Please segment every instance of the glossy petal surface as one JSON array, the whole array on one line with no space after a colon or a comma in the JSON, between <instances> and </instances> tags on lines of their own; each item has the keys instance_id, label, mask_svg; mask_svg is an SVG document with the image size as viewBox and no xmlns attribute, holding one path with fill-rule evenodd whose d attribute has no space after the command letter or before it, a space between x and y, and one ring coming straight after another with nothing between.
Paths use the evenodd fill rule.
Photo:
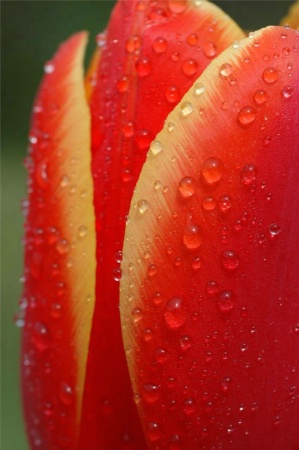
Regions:
<instances>
[{"instance_id":1,"label":"glossy petal surface","mask_svg":"<svg viewBox=\"0 0 299 450\"><path fill-rule=\"evenodd\" d=\"M270 26L253 35L215 59L166 120L164 128L153 143L133 196L124 244L121 310L124 339L134 392L150 449L229 449L234 448L292 450L299 446L298 366L299 250L299 204L298 162L299 158L299 34L293 30Z\"/></svg>"},{"instance_id":2,"label":"glossy petal surface","mask_svg":"<svg viewBox=\"0 0 299 450\"><path fill-rule=\"evenodd\" d=\"M107 29L106 44L101 40L101 57L96 86L91 100L92 120L92 132L93 172L95 187L95 206L97 221L97 298L90 345L80 444L82 450L130 448L144 450L145 446L133 397L123 347L119 314L119 289L121 252L125 226L125 221L134 187L151 141L162 126L165 118L213 57L242 36L242 31L216 7L206 2L197 7L198 2L172 1L120 1L114 10L111 21Z\"/></svg>"},{"instance_id":3,"label":"glossy petal surface","mask_svg":"<svg viewBox=\"0 0 299 450\"><path fill-rule=\"evenodd\" d=\"M93 192L90 165L90 117L85 97L82 61L87 38L84 32L72 37L60 47L54 58L45 65L45 74L34 105L30 134L29 155L26 162L28 170L28 201L24 203L26 217L25 232L25 284L21 305L24 315L24 323L22 353L22 381L25 416L30 444L33 449L75 449L77 441L88 348L95 293L95 222L93 208Z\"/></svg>"}]
</instances>

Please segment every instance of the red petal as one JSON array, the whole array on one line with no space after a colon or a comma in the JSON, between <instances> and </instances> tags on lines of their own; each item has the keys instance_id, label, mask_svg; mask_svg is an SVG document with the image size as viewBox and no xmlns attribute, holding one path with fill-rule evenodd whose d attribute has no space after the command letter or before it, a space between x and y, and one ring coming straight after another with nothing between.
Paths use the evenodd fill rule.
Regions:
<instances>
[{"instance_id":1,"label":"red petal","mask_svg":"<svg viewBox=\"0 0 299 450\"><path fill-rule=\"evenodd\" d=\"M126 218L133 190L151 140L162 126L166 116L214 56L243 35L240 29L216 7L204 1L198 8L194 2L142 1L120 1L115 9L108 29L107 42L102 51L97 83L91 103L92 115L92 129L93 169L95 185L95 204L97 220L97 299L90 346L80 446L81 450L132 448L143 450L145 447L132 395L122 342L119 315L119 285L120 271L119 266Z\"/></svg>"},{"instance_id":2,"label":"red petal","mask_svg":"<svg viewBox=\"0 0 299 450\"><path fill-rule=\"evenodd\" d=\"M22 363L22 379L24 406L27 429L31 447L45 450L54 448L75 450L81 411L82 393L85 375L86 360L94 302L95 282L95 224L93 208L93 193L90 166L90 118L85 96L82 61L87 38L86 33L78 33L62 45L52 61L45 65L45 75L35 102L30 133L30 145L27 165L29 174L28 205L25 229L25 282L22 305L25 309L25 322L23 334Z\"/></svg>"},{"instance_id":3,"label":"red petal","mask_svg":"<svg viewBox=\"0 0 299 450\"><path fill-rule=\"evenodd\" d=\"M269 27L240 42L239 48L230 48L211 64L167 119L165 126L154 142L142 171L133 197L125 236L121 308L125 347L131 349L127 356L135 395L150 449L278 449L293 450L299 446L298 368L299 250L299 185L298 181L299 159L299 94L299 32L278 27Z\"/></svg>"}]
</instances>

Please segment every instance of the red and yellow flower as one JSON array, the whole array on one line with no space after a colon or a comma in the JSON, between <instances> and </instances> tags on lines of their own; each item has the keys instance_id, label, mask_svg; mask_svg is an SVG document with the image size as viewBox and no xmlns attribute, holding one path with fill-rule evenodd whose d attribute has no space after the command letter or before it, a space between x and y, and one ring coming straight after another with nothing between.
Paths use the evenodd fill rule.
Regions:
<instances>
[{"instance_id":1,"label":"red and yellow flower","mask_svg":"<svg viewBox=\"0 0 299 450\"><path fill-rule=\"evenodd\" d=\"M295 449L299 444L298 378L299 214L298 154L299 144L299 33L290 27L267 27L246 37L241 29L211 2L193 0L119 0L114 10L106 32L98 36L98 47L85 80L82 65L87 36L84 32L71 37L45 66L45 74L33 108L28 161L28 204L25 232L25 286L21 305L24 316L22 378L24 411L31 448L75 450L216 449L220 448ZM286 20L295 28L299 26L295 6Z\"/></svg>"}]
</instances>

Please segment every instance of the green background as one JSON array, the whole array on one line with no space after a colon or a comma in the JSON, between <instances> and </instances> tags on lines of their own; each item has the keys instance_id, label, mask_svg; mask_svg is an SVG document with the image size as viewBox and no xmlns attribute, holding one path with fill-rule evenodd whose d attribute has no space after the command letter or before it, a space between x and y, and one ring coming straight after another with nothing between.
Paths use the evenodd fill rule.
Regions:
<instances>
[{"instance_id":1,"label":"green background","mask_svg":"<svg viewBox=\"0 0 299 450\"><path fill-rule=\"evenodd\" d=\"M21 413L19 385L19 362L20 331L13 323L12 317L16 310L21 290L19 279L22 274L22 247L21 243L23 222L20 210L20 203L26 192L26 175L22 162L26 154L27 138L32 101L43 72L43 64L50 58L60 42L66 39L70 34L83 29L90 30L90 42L87 54L87 61L94 47L94 41L96 34L104 29L114 2L109 0L103 1L76 0L68 1L55 0L25 1L5 1L1 2L2 13L1 40L2 78L1 82L2 114L2 197L1 216L2 222L1 251L2 262L1 329L1 429L1 450L23 450L27 449ZM271 24L277 24L292 2L286 1L223 1L216 2L245 29L252 30Z\"/></svg>"}]
</instances>

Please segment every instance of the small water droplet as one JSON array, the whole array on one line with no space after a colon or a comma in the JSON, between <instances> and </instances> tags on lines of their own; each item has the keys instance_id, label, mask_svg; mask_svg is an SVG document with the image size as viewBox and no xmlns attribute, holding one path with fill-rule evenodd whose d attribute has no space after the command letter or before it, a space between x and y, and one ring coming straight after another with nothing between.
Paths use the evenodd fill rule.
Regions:
<instances>
[{"instance_id":1,"label":"small water droplet","mask_svg":"<svg viewBox=\"0 0 299 450\"><path fill-rule=\"evenodd\" d=\"M150 145L150 149L151 153L155 156L162 152L164 148L164 147L162 143L158 140L154 140Z\"/></svg>"},{"instance_id":2,"label":"small water droplet","mask_svg":"<svg viewBox=\"0 0 299 450\"><path fill-rule=\"evenodd\" d=\"M143 385L143 397L145 401L149 404L155 403L158 400L159 396L159 389L160 389L159 385L150 383L148 383Z\"/></svg>"},{"instance_id":3,"label":"small water droplet","mask_svg":"<svg viewBox=\"0 0 299 450\"><path fill-rule=\"evenodd\" d=\"M143 57L136 61L136 71L139 76L139 77L143 78L149 75L151 71L151 63L148 58L144 57Z\"/></svg>"},{"instance_id":4,"label":"small water droplet","mask_svg":"<svg viewBox=\"0 0 299 450\"><path fill-rule=\"evenodd\" d=\"M198 65L196 61L193 59L191 58L184 61L182 66L182 70L185 75L190 77L194 75L197 71L198 69Z\"/></svg>"},{"instance_id":5,"label":"small water droplet","mask_svg":"<svg viewBox=\"0 0 299 450\"><path fill-rule=\"evenodd\" d=\"M180 348L184 351L186 351L190 349L192 344L192 341L190 336L186 335L182 336L181 336L179 340L180 346Z\"/></svg>"},{"instance_id":6,"label":"small water droplet","mask_svg":"<svg viewBox=\"0 0 299 450\"><path fill-rule=\"evenodd\" d=\"M233 271L237 269L239 265L239 257L237 253L235 251L231 250L225 250L222 254L221 258L221 262L224 269L228 271Z\"/></svg>"},{"instance_id":7,"label":"small water droplet","mask_svg":"<svg viewBox=\"0 0 299 450\"><path fill-rule=\"evenodd\" d=\"M56 249L58 253L62 255L68 253L70 250L70 245L67 239L59 239L56 244Z\"/></svg>"},{"instance_id":8,"label":"small water droplet","mask_svg":"<svg viewBox=\"0 0 299 450\"><path fill-rule=\"evenodd\" d=\"M218 205L220 210L224 213L230 210L232 206L232 201L231 197L227 195L224 195L220 197Z\"/></svg>"},{"instance_id":9,"label":"small water droplet","mask_svg":"<svg viewBox=\"0 0 299 450\"><path fill-rule=\"evenodd\" d=\"M78 228L78 236L81 238L85 237L88 233L88 230L86 226L82 225Z\"/></svg>"},{"instance_id":10,"label":"small water droplet","mask_svg":"<svg viewBox=\"0 0 299 450\"><path fill-rule=\"evenodd\" d=\"M193 107L192 103L188 102L184 102L180 104L181 114L183 117L187 117L191 115L193 111L194 107Z\"/></svg>"},{"instance_id":11,"label":"small water droplet","mask_svg":"<svg viewBox=\"0 0 299 450\"><path fill-rule=\"evenodd\" d=\"M156 265L152 264L151 263L148 267L147 272L149 277L152 277L156 275L158 271L158 269Z\"/></svg>"},{"instance_id":12,"label":"small water droplet","mask_svg":"<svg viewBox=\"0 0 299 450\"><path fill-rule=\"evenodd\" d=\"M212 297L219 293L219 289L217 281L213 280L211 280L207 282L206 287L207 296Z\"/></svg>"},{"instance_id":13,"label":"small water droplet","mask_svg":"<svg viewBox=\"0 0 299 450\"><path fill-rule=\"evenodd\" d=\"M121 280L122 276L122 270L119 268L114 268L112 271L113 280L117 282L119 282Z\"/></svg>"},{"instance_id":14,"label":"small water droplet","mask_svg":"<svg viewBox=\"0 0 299 450\"><path fill-rule=\"evenodd\" d=\"M172 329L176 329L181 327L185 324L186 318L186 314L184 304L182 299L177 297L172 297L167 303L164 312L164 318L168 327Z\"/></svg>"},{"instance_id":15,"label":"small water droplet","mask_svg":"<svg viewBox=\"0 0 299 450\"><path fill-rule=\"evenodd\" d=\"M205 182L210 185L213 185L217 183L221 180L223 175L224 167L222 163L219 159L215 158L208 158L203 164L201 170L202 177Z\"/></svg>"},{"instance_id":16,"label":"small water droplet","mask_svg":"<svg viewBox=\"0 0 299 450\"><path fill-rule=\"evenodd\" d=\"M281 233L281 227L276 223L274 223L270 225L268 229L269 230L269 234L270 238L271 239L273 240L278 238L280 233Z\"/></svg>"},{"instance_id":17,"label":"small water droplet","mask_svg":"<svg viewBox=\"0 0 299 450\"><path fill-rule=\"evenodd\" d=\"M217 53L217 47L215 43L210 41L209 42L205 42L203 46L203 52L206 57L210 59L215 57Z\"/></svg>"},{"instance_id":18,"label":"small water droplet","mask_svg":"<svg viewBox=\"0 0 299 450\"><path fill-rule=\"evenodd\" d=\"M69 406L74 402L74 393L72 388L69 384L62 382L60 386L60 388L59 395L60 399L64 405Z\"/></svg>"},{"instance_id":19,"label":"small water droplet","mask_svg":"<svg viewBox=\"0 0 299 450\"><path fill-rule=\"evenodd\" d=\"M196 33L192 33L188 35L186 39L187 43L191 46L195 46L198 42L198 38L199 39L197 34Z\"/></svg>"},{"instance_id":20,"label":"small water droplet","mask_svg":"<svg viewBox=\"0 0 299 450\"><path fill-rule=\"evenodd\" d=\"M201 268L202 264L201 258L198 256L197 256L193 258L191 262L192 269L195 271L197 271Z\"/></svg>"},{"instance_id":21,"label":"small water droplet","mask_svg":"<svg viewBox=\"0 0 299 450\"><path fill-rule=\"evenodd\" d=\"M148 211L149 205L147 201L143 199L142 199L138 201L137 204L138 211L140 215L143 215Z\"/></svg>"},{"instance_id":22,"label":"small water droplet","mask_svg":"<svg viewBox=\"0 0 299 450\"><path fill-rule=\"evenodd\" d=\"M215 198L211 196L206 196L208 197L204 197L202 201L202 206L206 211L210 211L215 209L217 204Z\"/></svg>"},{"instance_id":23,"label":"small water droplet","mask_svg":"<svg viewBox=\"0 0 299 450\"><path fill-rule=\"evenodd\" d=\"M149 440L149 441L154 442L159 440L162 434L159 424L155 422L149 422L147 426L146 433Z\"/></svg>"},{"instance_id":24,"label":"small water droplet","mask_svg":"<svg viewBox=\"0 0 299 450\"><path fill-rule=\"evenodd\" d=\"M191 177L183 177L179 183L178 189L180 193L183 198L189 198L193 196L195 192L195 180Z\"/></svg>"},{"instance_id":25,"label":"small water droplet","mask_svg":"<svg viewBox=\"0 0 299 450\"><path fill-rule=\"evenodd\" d=\"M199 96L203 94L205 90L205 88L202 84L198 83L195 83L193 87L193 95L198 97Z\"/></svg>"},{"instance_id":26,"label":"small water droplet","mask_svg":"<svg viewBox=\"0 0 299 450\"><path fill-rule=\"evenodd\" d=\"M167 125L167 130L169 133L173 132L175 128L175 124L173 122L169 122Z\"/></svg>"},{"instance_id":27,"label":"small water droplet","mask_svg":"<svg viewBox=\"0 0 299 450\"><path fill-rule=\"evenodd\" d=\"M52 303L50 313L51 317L57 319L61 317L62 313L62 305L60 303L54 302L56 303Z\"/></svg>"},{"instance_id":28,"label":"small water droplet","mask_svg":"<svg viewBox=\"0 0 299 450\"><path fill-rule=\"evenodd\" d=\"M256 171L256 166L253 164L247 164L249 165L245 165L242 170L240 175L241 181L243 185L248 186L252 185L256 179L257 169Z\"/></svg>"},{"instance_id":29,"label":"small water droplet","mask_svg":"<svg viewBox=\"0 0 299 450\"><path fill-rule=\"evenodd\" d=\"M121 93L126 92L128 90L129 86L129 78L126 76L122 76L117 82L117 90Z\"/></svg>"},{"instance_id":30,"label":"small water droplet","mask_svg":"<svg viewBox=\"0 0 299 450\"><path fill-rule=\"evenodd\" d=\"M276 82L278 78L278 70L273 67L267 67L263 72L262 77L264 81L268 84L272 84Z\"/></svg>"},{"instance_id":31,"label":"small water droplet","mask_svg":"<svg viewBox=\"0 0 299 450\"><path fill-rule=\"evenodd\" d=\"M168 86L165 91L165 96L166 100L170 103L177 103L180 97L180 92L178 87L173 85L169 86Z\"/></svg>"},{"instance_id":32,"label":"small water droplet","mask_svg":"<svg viewBox=\"0 0 299 450\"><path fill-rule=\"evenodd\" d=\"M239 111L238 116L237 118L239 123L244 127L248 127L248 126L252 125L256 118L256 113L255 109L250 106L245 106Z\"/></svg>"},{"instance_id":33,"label":"small water droplet","mask_svg":"<svg viewBox=\"0 0 299 450\"><path fill-rule=\"evenodd\" d=\"M168 7L171 12L175 14L180 14L184 12L186 10L187 6L187 0L168 0Z\"/></svg>"},{"instance_id":34,"label":"small water droplet","mask_svg":"<svg viewBox=\"0 0 299 450\"><path fill-rule=\"evenodd\" d=\"M34 325L32 337L35 347L40 351L44 351L48 349L50 347L51 343L51 338L49 330L47 326L43 323L38 321Z\"/></svg>"},{"instance_id":35,"label":"small water droplet","mask_svg":"<svg viewBox=\"0 0 299 450\"><path fill-rule=\"evenodd\" d=\"M284 86L281 92L283 98L286 99L290 99L292 96L294 91L292 87L293 86L288 85L286 86Z\"/></svg>"},{"instance_id":36,"label":"small water droplet","mask_svg":"<svg viewBox=\"0 0 299 450\"><path fill-rule=\"evenodd\" d=\"M44 66L44 71L46 74L50 74L54 72L55 70L55 65L50 61L48 61Z\"/></svg>"},{"instance_id":37,"label":"small water droplet","mask_svg":"<svg viewBox=\"0 0 299 450\"><path fill-rule=\"evenodd\" d=\"M143 311L139 308L135 307L132 311L132 316L134 323L136 323L140 321L143 317Z\"/></svg>"},{"instance_id":38,"label":"small water droplet","mask_svg":"<svg viewBox=\"0 0 299 450\"><path fill-rule=\"evenodd\" d=\"M220 312L225 313L229 313L234 307L234 296L232 292L233 291L225 290L223 291L221 291L218 296L218 302L217 302Z\"/></svg>"},{"instance_id":39,"label":"small water droplet","mask_svg":"<svg viewBox=\"0 0 299 450\"><path fill-rule=\"evenodd\" d=\"M35 171L35 178L37 183L40 188L45 189L47 188L49 184L48 169L48 163L46 159L42 159L37 165Z\"/></svg>"},{"instance_id":40,"label":"small water droplet","mask_svg":"<svg viewBox=\"0 0 299 450\"><path fill-rule=\"evenodd\" d=\"M219 69L219 76L224 79L226 79L230 77L230 76L233 72L233 66L229 63L225 63L221 65Z\"/></svg>"},{"instance_id":41,"label":"small water droplet","mask_svg":"<svg viewBox=\"0 0 299 450\"><path fill-rule=\"evenodd\" d=\"M153 43L152 46L154 52L158 54L161 54L166 52L168 44L167 43L166 39L165 39L162 37L157 37Z\"/></svg>"},{"instance_id":42,"label":"small water droplet","mask_svg":"<svg viewBox=\"0 0 299 450\"><path fill-rule=\"evenodd\" d=\"M196 408L196 404L194 399L192 398L187 398L189 399L185 399L183 403L183 412L188 416L192 415L195 412Z\"/></svg>"},{"instance_id":43,"label":"small water droplet","mask_svg":"<svg viewBox=\"0 0 299 450\"><path fill-rule=\"evenodd\" d=\"M155 353L156 361L161 364L165 363L168 359L169 358L169 354L166 349L162 348L157 348L156 352Z\"/></svg>"},{"instance_id":44,"label":"small water droplet","mask_svg":"<svg viewBox=\"0 0 299 450\"><path fill-rule=\"evenodd\" d=\"M128 53L132 53L140 49L141 44L141 40L140 36L136 35L135 36L131 36L126 42L126 50Z\"/></svg>"},{"instance_id":45,"label":"small water droplet","mask_svg":"<svg viewBox=\"0 0 299 450\"><path fill-rule=\"evenodd\" d=\"M202 231L200 227L198 225L194 224L188 224L186 228L185 229L183 236L183 243L188 250L192 250L197 249L202 245L203 239Z\"/></svg>"},{"instance_id":46,"label":"small water droplet","mask_svg":"<svg viewBox=\"0 0 299 450\"><path fill-rule=\"evenodd\" d=\"M259 89L254 94L254 100L257 105L261 105L265 103L267 100L267 94L265 90Z\"/></svg>"}]
</instances>

